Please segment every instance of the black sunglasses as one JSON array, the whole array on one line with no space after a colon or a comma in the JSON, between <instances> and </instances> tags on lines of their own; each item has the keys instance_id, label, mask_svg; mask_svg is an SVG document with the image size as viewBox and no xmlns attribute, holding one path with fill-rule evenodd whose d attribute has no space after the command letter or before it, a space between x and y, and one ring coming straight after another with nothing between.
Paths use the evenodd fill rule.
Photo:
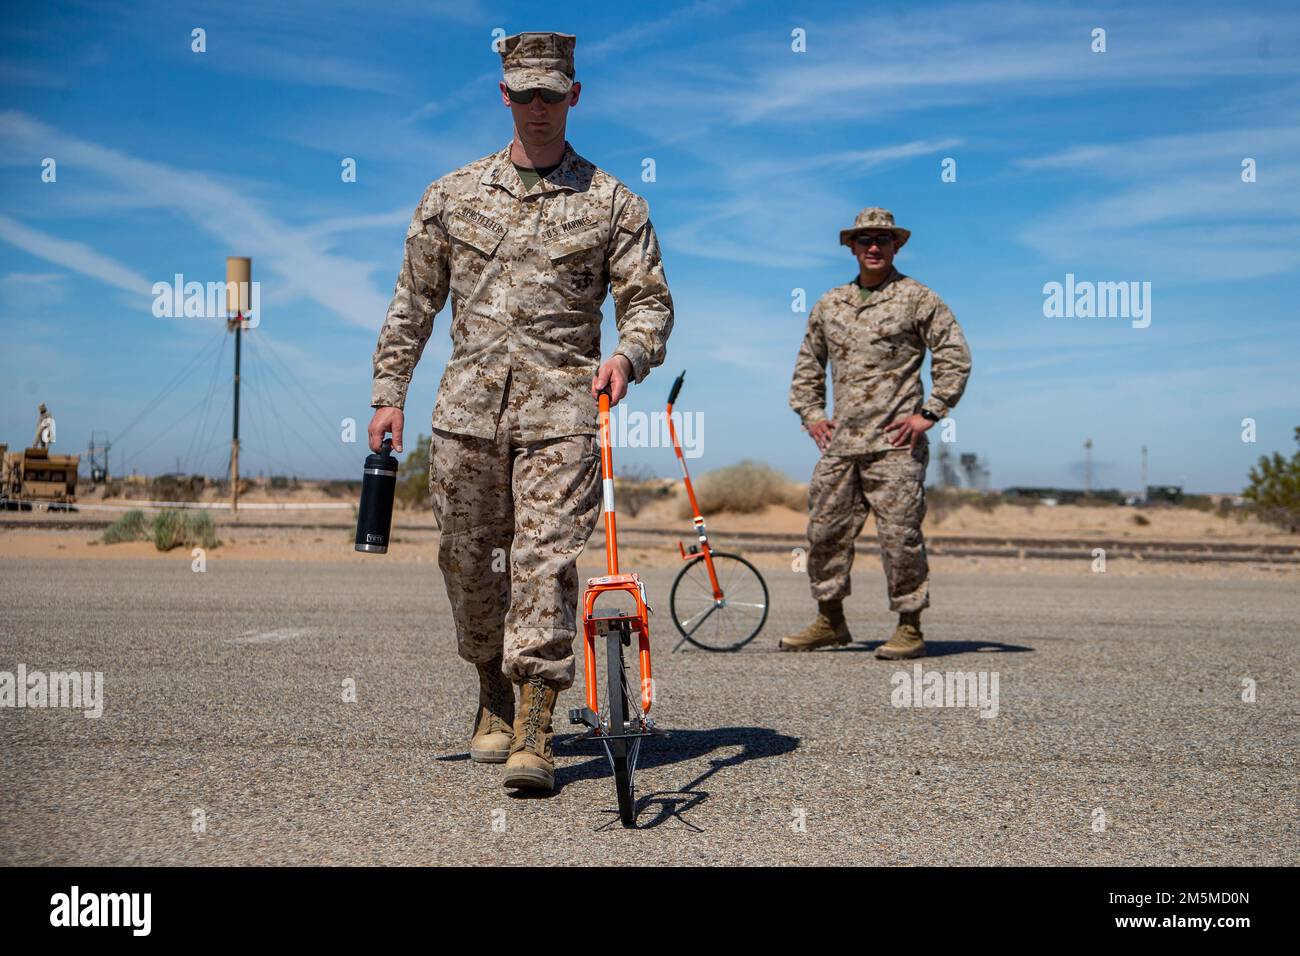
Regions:
<instances>
[{"instance_id":1,"label":"black sunglasses","mask_svg":"<svg viewBox=\"0 0 1300 956\"><path fill-rule=\"evenodd\" d=\"M874 245L884 248L895 244L895 237L891 235L882 236L878 235L857 235L853 240L855 244L868 248Z\"/></svg>"},{"instance_id":2,"label":"black sunglasses","mask_svg":"<svg viewBox=\"0 0 1300 956\"><path fill-rule=\"evenodd\" d=\"M507 86L507 92L510 99L513 103L524 105L531 103L535 95L540 94L544 103L555 105L563 101L568 97L568 93L561 93L537 88L519 91L513 90Z\"/></svg>"}]
</instances>

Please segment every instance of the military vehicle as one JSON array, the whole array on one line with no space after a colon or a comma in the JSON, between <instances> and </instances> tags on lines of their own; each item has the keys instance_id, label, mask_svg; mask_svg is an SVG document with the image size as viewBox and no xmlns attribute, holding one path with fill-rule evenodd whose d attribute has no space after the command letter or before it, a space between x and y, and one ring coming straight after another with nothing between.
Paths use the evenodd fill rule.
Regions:
<instances>
[{"instance_id":1,"label":"military vehicle","mask_svg":"<svg viewBox=\"0 0 1300 956\"><path fill-rule=\"evenodd\" d=\"M47 503L53 509L66 509L75 504L79 459L79 455L54 455L44 448L28 448L20 452L8 452L8 445L0 444L0 501L7 510L29 510L34 502Z\"/></svg>"}]
</instances>

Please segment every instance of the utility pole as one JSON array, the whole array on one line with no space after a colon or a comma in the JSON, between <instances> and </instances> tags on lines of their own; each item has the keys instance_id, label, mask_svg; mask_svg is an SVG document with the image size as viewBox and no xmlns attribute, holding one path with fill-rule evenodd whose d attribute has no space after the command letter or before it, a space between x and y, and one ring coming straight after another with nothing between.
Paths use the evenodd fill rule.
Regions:
<instances>
[{"instance_id":1,"label":"utility pole","mask_svg":"<svg viewBox=\"0 0 1300 956\"><path fill-rule=\"evenodd\" d=\"M1145 504L1147 500L1148 476L1148 449L1145 444L1141 448L1141 488L1140 495L1141 501Z\"/></svg>"},{"instance_id":2,"label":"utility pole","mask_svg":"<svg viewBox=\"0 0 1300 956\"><path fill-rule=\"evenodd\" d=\"M1093 440L1090 438L1084 442L1085 459L1084 495L1089 497L1091 493L1092 477L1092 456Z\"/></svg>"},{"instance_id":3,"label":"utility pole","mask_svg":"<svg viewBox=\"0 0 1300 956\"><path fill-rule=\"evenodd\" d=\"M247 257L227 257L226 304L227 315L234 317L226 319L228 331L234 331L235 347L232 441L230 462L231 502L232 515L237 515L239 479L239 409L240 387L241 335L244 322L244 314L248 311L251 288L251 259Z\"/></svg>"},{"instance_id":4,"label":"utility pole","mask_svg":"<svg viewBox=\"0 0 1300 956\"><path fill-rule=\"evenodd\" d=\"M92 431L88 453L91 467L91 477L92 485L107 484L109 480L111 443L108 437L107 432L102 446L97 444L96 433ZM102 466L97 455L97 451L103 453Z\"/></svg>"}]
</instances>

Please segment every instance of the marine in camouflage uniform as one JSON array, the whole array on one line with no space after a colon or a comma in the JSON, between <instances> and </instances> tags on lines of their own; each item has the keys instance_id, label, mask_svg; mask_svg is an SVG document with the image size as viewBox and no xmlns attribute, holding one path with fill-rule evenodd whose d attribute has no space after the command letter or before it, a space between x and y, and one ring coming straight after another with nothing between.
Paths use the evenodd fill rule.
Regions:
<instances>
[{"instance_id":1,"label":"marine in camouflage uniform","mask_svg":"<svg viewBox=\"0 0 1300 956\"><path fill-rule=\"evenodd\" d=\"M54 431L54 421L45 404L41 403L38 409L38 422L32 447L44 449L49 447Z\"/></svg>"},{"instance_id":2,"label":"marine in camouflage uniform","mask_svg":"<svg viewBox=\"0 0 1300 956\"><path fill-rule=\"evenodd\" d=\"M906 242L910 232L895 225L891 212L873 207L860 213L853 228L841 232L842 243L871 258L884 277L865 287L866 264L856 280L830 290L814 305L796 362L789 403L815 438L829 436L809 486L808 569L812 593L819 605L819 617L810 628L781 642L784 649L799 650L848 643L850 639L841 604L849 594L855 541L870 511L874 513L891 609L900 615L898 630L876 655L892 659L920 656L925 652L918 616L929 604L928 567L921 527L926 509L924 483L929 454L925 430L948 414L963 394L971 368L966 340L949 307L930 289L892 267L892 253ZM925 399L920 373L927 349L931 355L932 393ZM827 424L826 365L831 364L835 420ZM869 234L878 240L861 250L853 244Z\"/></svg>"},{"instance_id":3,"label":"marine in camouflage uniform","mask_svg":"<svg viewBox=\"0 0 1300 956\"><path fill-rule=\"evenodd\" d=\"M578 581L575 562L593 531L600 509L597 406L592 383L601 365L601 309L608 289L614 298L618 343L612 357L622 356L636 384L663 361L674 310L646 201L581 156L565 141L559 163L548 170L517 167L524 110L516 109L516 139L510 146L446 175L426 188L409 225L404 260L374 357L373 407L403 407L411 375L431 332L434 318L450 296L452 352L436 395L430 451L430 493L441 532L439 560L453 612L460 656L480 667L480 707L470 756L491 763L508 758L507 785L551 787L550 714L557 693L573 683ZM506 37L501 48L508 90L578 94L573 78L573 36L537 33ZM521 686L521 708L516 720L512 693L499 674Z\"/></svg>"}]
</instances>

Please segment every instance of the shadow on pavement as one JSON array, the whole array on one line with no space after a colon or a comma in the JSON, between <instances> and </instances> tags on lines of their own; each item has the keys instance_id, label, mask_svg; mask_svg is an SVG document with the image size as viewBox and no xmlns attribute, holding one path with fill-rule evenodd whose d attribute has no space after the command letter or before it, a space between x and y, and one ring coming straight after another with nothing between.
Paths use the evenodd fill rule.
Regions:
<instances>
[{"instance_id":1,"label":"shadow on pavement","mask_svg":"<svg viewBox=\"0 0 1300 956\"><path fill-rule=\"evenodd\" d=\"M799 739L767 728L747 727L727 727L704 730L669 730L667 735L647 738L642 747L637 769L657 767L700 760L717 751L739 748L736 753L707 760L708 767L677 789L637 795L638 828L652 828L674 818L693 830L700 831L683 815L710 797L711 792L700 787L720 771L752 760L780 756L794 751L799 745ZM570 783L585 780L605 780L608 784L611 803L614 796L611 768L602 746L595 740L576 741L577 734L556 735L555 744L557 754L590 753L590 759L576 765L557 768L556 791ZM617 825L617 810L611 809L613 825ZM645 814L651 807L657 808L651 817Z\"/></svg>"},{"instance_id":2,"label":"shadow on pavement","mask_svg":"<svg viewBox=\"0 0 1300 956\"><path fill-rule=\"evenodd\" d=\"M927 654L922 658L900 661L882 661L882 663L893 663L910 664L915 660L967 653L1033 652L1033 647L990 641L925 641ZM857 642L842 648L837 649L831 653L872 652L886 642L882 640L875 641Z\"/></svg>"},{"instance_id":3,"label":"shadow on pavement","mask_svg":"<svg viewBox=\"0 0 1300 956\"><path fill-rule=\"evenodd\" d=\"M927 641L927 657L933 657L975 652L1027 652L1036 650L1032 647L992 641ZM818 655L825 654L872 652L886 640L857 640L846 646L820 649L809 653ZM748 645L730 654L780 654L796 659L805 654L784 651L774 645L765 646ZM688 646L683 650L683 654L707 654L712 652L702 651Z\"/></svg>"}]
</instances>

